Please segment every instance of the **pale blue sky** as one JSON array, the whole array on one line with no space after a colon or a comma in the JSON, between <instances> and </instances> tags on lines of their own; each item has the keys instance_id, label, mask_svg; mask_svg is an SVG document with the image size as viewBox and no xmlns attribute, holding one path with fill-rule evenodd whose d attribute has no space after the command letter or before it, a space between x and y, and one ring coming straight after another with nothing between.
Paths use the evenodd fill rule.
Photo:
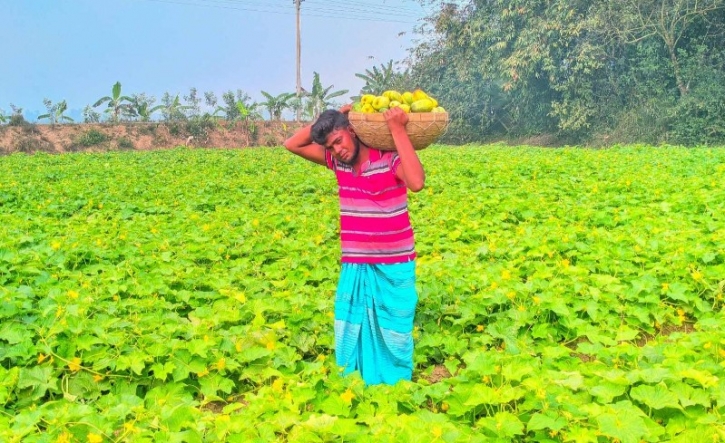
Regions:
<instances>
[{"instance_id":1,"label":"pale blue sky","mask_svg":"<svg viewBox=\"0 0 725 443\"><path fill-rule=\"evenodd\" d=\"M164 92L186 95L191 87L196 87L202 97L204 91L214 91L219 97L223 91L242 89L257 100L262 100L261 89L273 94L295 91L295 17L293 0L0 0L0 109L9 114L11 102L31 115L44 110L43 97L56 102L65 99L70 109L79 110L110 93L113 84L120 80L124 94L145 93L160 99ZM324 86L334 84L335 89L349 89L354 96L364 84L354 74L392 59L402 60L417 37L413 29L428 14L415 0L306 0L302 4L302 85L309 89L314 71L319 72Z\"/></svg>"}]
</instances>

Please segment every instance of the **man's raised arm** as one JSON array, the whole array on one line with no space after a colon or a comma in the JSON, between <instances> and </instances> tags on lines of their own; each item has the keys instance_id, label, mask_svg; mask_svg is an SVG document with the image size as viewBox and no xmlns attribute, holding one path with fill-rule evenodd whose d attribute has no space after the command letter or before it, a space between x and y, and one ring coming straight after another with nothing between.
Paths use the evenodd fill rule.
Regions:
<instances>
[{"instance_id":1,"label":"man's raised arm","mask_svg":"<svg viewBox=\"0 0 725 443\"><path fill-rule=\"evenodd\" d=\"M325 151L324 147L312 141L311 134L311 129L312 125L308 125L298 130L284 142L285 148L291 152L304 158L312 162L325 166L326 164Z\"/></svg>"}]
</instances>

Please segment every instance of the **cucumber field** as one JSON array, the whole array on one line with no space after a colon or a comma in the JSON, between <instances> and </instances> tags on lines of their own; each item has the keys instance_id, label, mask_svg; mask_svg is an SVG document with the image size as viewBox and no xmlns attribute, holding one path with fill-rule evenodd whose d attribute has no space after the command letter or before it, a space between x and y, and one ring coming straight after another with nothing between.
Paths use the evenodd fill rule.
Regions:
<instances>
[{"instance_id":1,"label":"cucumber field","mask_svg":"<svg viewBox=\"0 0 725 443\"><path fill-rule=\"evenodd\" d=\"M338 202L334 173L277 148L172 150L0 156L0 441L28 443L350 441L393 442L725 442L725 149L631 146L600 149L436 145L418 152L427 174L426 188L407 197L416 239L418 306L415 319L414 380L391 386L365 386L358 375L341 377L334 359L333 306L340 266Z\"/></svg>"}]
</instances>

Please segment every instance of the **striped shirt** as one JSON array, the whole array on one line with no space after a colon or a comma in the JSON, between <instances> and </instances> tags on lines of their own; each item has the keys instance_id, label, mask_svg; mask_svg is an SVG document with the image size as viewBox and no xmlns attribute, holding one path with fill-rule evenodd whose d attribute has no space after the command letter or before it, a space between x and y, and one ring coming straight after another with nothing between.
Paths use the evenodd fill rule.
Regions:
<instances>
[{"instance_id":1,"label":"striped shirt","mask_svg":"<svg viewBox=\"0 0 725 443\"><path fill-rule=\"evenodd\" d=\"M401 161L394 151L382 151L370 148L369 153L369 161L362 165L360 173L355 173L352 167L336 160L329 151L325 151L327 166L335 172L338 184L340 205L340 232L343 263L367 263L386 264L407 262L415 259L414 236L407 209L407 189L404 183L394 174Z\"/></svg>"}]
</instances>

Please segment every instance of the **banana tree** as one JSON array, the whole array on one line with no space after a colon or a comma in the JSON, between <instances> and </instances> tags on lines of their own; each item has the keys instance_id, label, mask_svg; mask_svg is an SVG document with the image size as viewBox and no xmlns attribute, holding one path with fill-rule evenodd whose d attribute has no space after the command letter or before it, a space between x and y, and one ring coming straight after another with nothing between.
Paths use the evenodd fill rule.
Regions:
<instances>
[{"instance_id":1,"label":"banana tree","mask_svg":"<svg viewBox=\"0 0 725 443\"><path fill-rule=\"evenodd\" d=\"M139 121L145 122L149 122L153 113L159 110L164 109L164 105L153 106L155 99L152 97L147 97L144 93L132 96L131 110L139 119Z\"/></svg>"},{"instance_id":2,"label":"banana tree","mask_svg":"<svg viewBox=\"0 0 725 443\"><path fill-rule=\"evenodd\" d=\"M131 106L133 101L131 97L121 95L121 85L118 81L112 86L112 95L103 97L96 102L92 107L97 107L105 103L108 103L106 110L104 112L111 115L111 121L115 123L119 121L121 115L125 113L131 113Z\"/></svg>"},{"instance_id":3,"label":"banana tree","mask_svg":"<svg viewBox=\"0 0 725 443\"><path fill-rule=\"evenodd\" d=\"M393 60L390 60L387 65L383 64L380 65L380 70L376 65L371 69L366 69L364 73L356 73L355 76L366 82L361 91L364 94L368 94L379 95L386 90L395 89L393 85L396 79L396 73L393 68Z\"/></svg>"},{"instance_id":4,"label":"banana tree","mask_svg":"<svg viewBox=\"0 0 725 443\"><path fill-rule=\"evenodd\" d=\"M46 98L43 101L48 111L46 114L39 115L37 118L38 120L49 119L50 124L54 124L65 121L68 122L72 122L74 121L71 117L64 115L67 110L67 104L65 100L63 100L55 104L52 103L52 101Z\"/></svg>"},{"instance_id":5,"label":"banana tree","mask_svg":"<svg viewBox=\"0 0 725 443\"><path fill-rule=\"evenodd\" d=\"M265 91L261 91L267 100L264 102L258 104L265 108L269 112L271 121L272 120L280 121L283 110L291 108L293 99L297 95L294 93L282 93L276 96L273 96Z\"/></svg>"},{"instance_id":6,"label":"banana tree","mask_svg":"<svg viewBox=\"0 0 725 443\"><path fill-rule=\"evenodd\" d=\"M185 120L187 114L184 112L192 107L188 105L182 105L178 94L173 98L167 91L162 98L162 104L160 108L165 121L172 121Z\"/></svg>"},{"instance_id":7,"label":"banana tree","mask_svg":"<svg viewBox=\"0 0 725 443\"><path fill-rule=\"evenodd\" d=\"M330 92L334 85L323 87L321 82L319 73L314 72L312 90L305 95L307 99L305 113L306 111L307 116L314 120L327 108L334 105L333 99L348 93L348 90L341 90Z\"/></svg>"}]
</instances>

